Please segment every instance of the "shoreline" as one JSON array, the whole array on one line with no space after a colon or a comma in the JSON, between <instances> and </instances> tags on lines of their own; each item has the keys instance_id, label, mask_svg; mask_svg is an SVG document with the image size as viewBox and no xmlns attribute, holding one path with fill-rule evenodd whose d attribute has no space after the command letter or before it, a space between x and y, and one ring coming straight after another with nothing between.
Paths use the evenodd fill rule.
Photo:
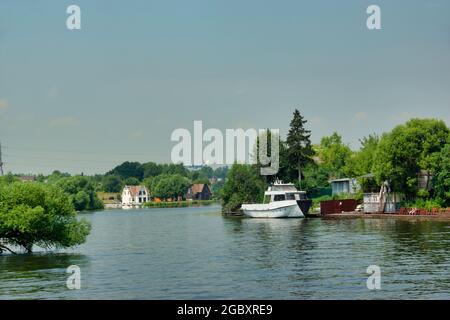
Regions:
<instances>
[{"instance_id":1,"label":"shoreline","mask_svg":"<svg viewBox=\"0 0 450 320\"><path fill-rule=\"evenodd\" d=\"M393 219L416 220L424 221L428 220L450 221L450 214L446 213L437 214L433 215L417 215L395 214L374 213L366 214L368 213L352 212L348 212L344 213L336 213L332 214L320 215L320 218L327 219L341 219L339 218L346 219L386 219L390 218Z\"/></svg>"}]
</instances>

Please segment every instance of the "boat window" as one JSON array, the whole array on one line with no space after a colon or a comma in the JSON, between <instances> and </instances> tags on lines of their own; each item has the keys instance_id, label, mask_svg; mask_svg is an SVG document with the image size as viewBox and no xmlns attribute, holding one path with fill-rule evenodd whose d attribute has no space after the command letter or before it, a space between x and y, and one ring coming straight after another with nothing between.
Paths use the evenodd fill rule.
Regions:
<instances>
[{"instance_id":1,"label":"boat window","mask_svg":"<svg viewBox=\"0 0 450 320\"><path fill-rule=\"evenodd\" d=\"M306 200L307 199L306 194L307 193L301 193L299 194L300 200Z\"/></svg>"},{"instance_id":2,"label":"boat window","mask_svg":"<svg viewBox=\"0 0 450 320\"><path fill-rule=\"evenodd\" d=\"M286 200L296 200L295 198L295 194L293 193L287 193L286 196Z\"/></svg>"},{"instance_id":3,"label":"boat window","mask_svg":"<svg viewBox=\"0 0 450 320\"><path fill-rule=\"evenodd\" d=\"M275 195L274 197L274 201L281 201L285 200L285 195L281 194L283 195Z\"/></svg>"},{"instance_id":4,"label":"boat window","mask_svg":"<svg viewBox=\"0 0 450 320\"><path fill-rule=\"evenodd\" d=\"M270 197L271 199L270 195L266 195L264 199L264 203L269 203L270 201Z\"/></svg>"}]
</instances>

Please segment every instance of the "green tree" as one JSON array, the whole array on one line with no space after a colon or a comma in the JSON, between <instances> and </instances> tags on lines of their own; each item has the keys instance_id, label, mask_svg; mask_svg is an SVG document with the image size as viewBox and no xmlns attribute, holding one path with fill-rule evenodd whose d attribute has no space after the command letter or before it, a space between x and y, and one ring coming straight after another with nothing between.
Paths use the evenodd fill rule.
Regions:
<instances>
[{"instance_id":1,"label":"green tree","mask_svg":"<svg viewBox=\"0 0 450 320\"><path fill-rule=\"evenodd\" d=\"M433 186L434 196L443 203L443 206L450 207L450 143L447 143L442 149L439 155L438 159L438 163L433 181Z\"/></svg>"},{"instance_id":2,"label":"green tree","mask_svg":"<svg viewBox=\"0 0 450 320\"><path fill-rule=\"evenodd\" d=\"M142 165L144 171L143 176L145 178L157 176L161 174L163 169L162 166L153 162L147 162Z\"/></svg>"},{"instance_id":3,"label":"green tree","mask_svg":"<svg viewBox=\"0 0 450 320\"><path fill-rule=\"evenodd\" d=\"M285 182L296 182L294 181L300 182L298 179L298 169L290 163L290 159L289 150L288 146L286 142L280 140L279 149L279 169L276 175L277 178ZM301 172L302 177L305 175ZM305 167L308 165L306 163Z\"/></svg>"},{"instance_id":4,"label":"green tree","mask_svg":"<svg viewBox=\"0 0 450 320\"><path fill-rule=\"evenodd\" d=\"M209 181L208 177L204 176L200 176L196 179L192 180L192 183L197 184L206 184L210 185L210 181Z\"/></svg>"},{"instance_id":5,"label":"green tree","mask_svg":"<svg viewBox=\"0 0 450 320\"><path fill-rule=\"evenodd\" d=\"M74 209L80 211L85 210L90 207L90 198L89 194L85 191L84 190L80 190L72 197L73 201Z\"/></svg>"},{"instance_id":6,"label":"green tree","mask_svg":"<svg viewBox=\"0 0 450 320\"><path fill-rule=\"evenodd\" d=\"M213 175L219 179L225 179L229 170L230 169L226 166L222 166L224 167L219 167L214 170L214 174Z\"/></svg>"},{"instance_id":7,"label":"green tree","mask_svg":"<svg viewBox=\"0 0 450 320\"><path fill-rule=\"evenodd\" d=\"M140 184L140 180L136 179L138 178L132 177L128 177L130 178L126 178L123 182L124 185L128 185L133 186L138 185Z\"/></svg>"},{"instance_id":8,"label":"green tree","mask_svg":"<svg viewBox=\"0 0 450 320\"><path fill-rule=\"evenodd\" d=\"M132 177L142 181L144 173L144 169L142 165L138 162L131 162L127 161L117 166L109 172L107 174L111 175L115 175L119 176L123 179L126 179Z\"/></svg>"},{"instance_id":9,"label":"green tree","mask_svg":"<svg viewBox=\"0 0 450 320\"><path fill-rule=\"evenodd\" d=\"M170 198L176 198L179 196L184 196L190 184L189 179L178 174L174 174L170 175L165 175L158 180L154 185L152 193L156 197L165 199Z\"/></svg>"},{"instance_id":10,"label":"green tree","mask_svg":"<svg viewBox=\"0 0 450 320\"><path fill-rule=\"evenodd\" d=\"M303 189L306 190L309 198L314 198L319 197L325 195L331 195L331 189L329 181L329 173L327 169L323 166L319 164L313 163L309 163L303 171L304 176L303 185ZM300 186L297 187L300 188Z\"/></svg>"},{"instance_id":11,"label":"green tree","mask_svg":"<svg viewBox=\"0 0 450 320\"><path fill-rule=\"evenodd\" d=\"M190 178L193 182L194 183L204 183L209 184L209 180L207 175L203 172L199 170L195 170L190 172Z\"/></svg>"},{"instance_id":12,"label":"green tree","mask_svg":"<svg viewBox=\"0 0 450 320\"><path fill-rule=\"evenodd\" d=\"M320 159L321 164L329 173L329 178L341 178L347 175L346 166L350 159L352 155L352 151L349 146L342 142L342 138L336 131L330 136L322 138L319 146L318 147L318 155Z\"/></svg>"},{"instance_id":13,"label":"green tree","mask_svg":"<svg viewBox=\"0 0 450 320\"><path fill-rule=\"evenodd\" d=\"M310 136L311 136L310 131L305 128L305 125L307 122L297 109L295 109L293 119L291 120L290 127L286 140L288 148L287 152L289 161L289 165L298 172L298 179L301 187L302 170L306 165L312 161L312 156L314 155L314 151L311 145Z\"/></svg>"},{"instance_id":14,"label":"green tree","mask_svg":"<svg viewBox=\"0 0 450 320\"><path fill-rule=\"evenodd\" d=\"M68 173L62 173L58 170L54 170L51 175L47 176L47 178L43 181L41 182L47 182L51 184L53 184L64 178L66 178L72 176Z\"/></svg>"},{"instance_id":15,"label":"green tree","mask_svg":"<svg viewBox=\"0 0 450 320\"><path fill-rule=\"evenodd\" d=\"M211 186L211 191L213 195L213 199L222 199L222 191L225 184L225 179L221 180Z\"/></svg>"},{"instance_id":16,"label":"green tree","mask_svg":"<svg viewBox=\"0 0 450 320\"><path fill-rule=\"evenodd\" d=\"M183 164L174 164L170 163L172 164L165 164L161 165L163 174L178 174L182 176L187 177L189 173L189 171L185 168Z\"/></svg>"},{"instance_id":17,"label":"green tree","mask_svg":"<svg viewBox=\"0 0 450 320\"><path fill-rule=\"evenodd\" d=\"M394 191L401 192L411 195L416 195L418 183L418 174L420 170L435 171L438 165L441 150L443 146L449 142L449 129L443 121L434 119L413 119L404 124L396 127L389 133L383 135L380 140L374 158L374 162L373 171L379 184L387 180L391 182L391 186Z\"/></svg>"},{"instance_id":18,"label":"green tree","mask_svg":"<svg viewBox=\"0 0 450 320\"><path fill-rule=\"evenodd\" d=\"M4 176L0 176L0 185L3 184L10 184L19 180L10 172Z\"/></svg>"},{"instance_id":19,"label":"green tree","mask_svg":"<svg viewBox=\"0 0 450 320\"><path fill-rule=\"evenodd\" d=\"M143 184L149 189L150 193L152 196L156 196L154 193L156 186L161 179L166 178L170 176L169 174L160 174L160 175L152 177L149 177L143 180Z\"/></svg>"},{"instance_id":20,"label":"green tree","mask_svg":"<svg viewBox=\"0 0 450 320\"><path fill-rule=\"evenodd\" d=\"M11 184L0 184L0 251L5 250L13 252L15 246L19 246L27 252L31 252L34 244L47 249L54 247L69 247L83 243L90 231L90 224L84 220L77 220L75 211L71 201L67 195L59 188L55 186L41 183L29 183L15 182Z\"/></svg>"},{"instance_id":21,"label":"green tree","mask_svg":"<svg viewBox=\"0 0 450 320\"><path fill-rule=\"evenodd\" d=\"M378 145L380 139L377 135L373 134L360 140L361 147L358 151L353 153L353 154L348 160L346 164L343 169L344 174L350 177L354 177L358 178L358 181L362 188L366 192L371 192L379 190L380 186L372 175L373 170L372 169L375 158L375 155Z\"/></svg>"},{"instance_id":22,"label":"green tree","mask_svg":"<svg viewBox=\"0 0 450 320\"><path fill-rule=\"evenodd\" d=\"M107 192L116 193L121 191L123 186L122 180L119 176L113 175L106 175L103 179L102 184L103 188L102 186L103 191Z\"/></svg>"},{"instance_id":23,"label":"green tree","mask_svg":"<svg viewBox=\"0 0 450 320\"><path fill-rule=\"evenodd\" d=\"M74 206L76 210L80 211L89 210L97 210L103 208L103 204L98 198L95 189L95 185L92 183L91 178L84 176L74 176L72 177L66 177L62 178L55 183L58 187L62 188L65 192L69 194ZM87 202L85 194L88 196L89 200Z\"/></svg>"},{"instance_id":24,"label":"green tree","mask_svg":"<svg viewBox=\"0 0 450 320\"><path fill-rule=\"evenodd\" d=\"M205 177L208 178L212 178L214 174L214 170L209 166L202 166L199 171L200 175Z\"/></svg>"},{"instance_id":25,"label":"green tree","mask_svg":"<svg viewBox=\"0 0 450 320\"><path fill-rule=\"evenodd\" d=\"M225 184L222 190L222 209L223 213L233 213L240 209L241 205L244 203L249 203L262 202L266 186L263 180L259 174L257 166L248 165L235 163L229 170Z\"/></svg>"},{"instance_id":26,"label":"green tree","mask_svg":"<svg viewBox=\"0 0 450 320\"><path fill-rule=\"evenodd\" d=\"M363 138L359 140L361 145L360 150L356 152L348 159L343 171L347 173L348 175L353 177L357 177L365 175L372 173L372 168L374 160L375 153L380 139L377 135L373 134Z\"/></svg>"}]
</instances>

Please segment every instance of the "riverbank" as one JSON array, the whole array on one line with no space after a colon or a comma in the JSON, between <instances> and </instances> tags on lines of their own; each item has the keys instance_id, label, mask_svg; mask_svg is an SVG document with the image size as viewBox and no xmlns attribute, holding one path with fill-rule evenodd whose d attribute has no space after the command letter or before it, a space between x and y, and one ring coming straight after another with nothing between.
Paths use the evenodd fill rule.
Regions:
<instances>
[{"instance_id":1,"label":"riverbank","mask_svg":"<svg viewBox=\"0 0 450 320\"><path fill-rule=\"evenodd\" d=\"M158 202L154 201L145 203L143 206L145 208L165 208L184 207L193 207L206 206L214 204L219 204L219 202L215 200L194 200L190 201L184 200L182 201L162 201Z\"/></svg>"},{"instance_id":2,"label":"riverbank","mask_svg":"<svg viewBox=\"0 0 450 320\"><path fill-rule=\"evenodd\" d=\"M414 220L416 219L422 221L429 220L446 221L450 221L450 213L443 213L431 215L417 215L397 214L375 213L370 214L358 212L348 212L344 213L337 213L331 214L321 215L321 218L328 219L355 219L359 218L364 219L370 219L391 218L409 220Z\"/></svg>"}]
</instances>

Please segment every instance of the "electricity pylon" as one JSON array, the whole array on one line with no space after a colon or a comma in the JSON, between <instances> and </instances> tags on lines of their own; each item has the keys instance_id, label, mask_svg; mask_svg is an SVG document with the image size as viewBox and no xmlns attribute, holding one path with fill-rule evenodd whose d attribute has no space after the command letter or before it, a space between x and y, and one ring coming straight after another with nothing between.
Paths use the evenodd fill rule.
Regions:
<instances>
[{"instance_id":1,"label":"electricity pylon","mask_svg":"<svg viewBox=\"0 0 450 320\"><path fill-rule=\"evenodd\" d=\"M3 169L2 154L1 141L0 144L0 176L4 176L2 175L4 174Z\"/></svg>"}]
</instances>

